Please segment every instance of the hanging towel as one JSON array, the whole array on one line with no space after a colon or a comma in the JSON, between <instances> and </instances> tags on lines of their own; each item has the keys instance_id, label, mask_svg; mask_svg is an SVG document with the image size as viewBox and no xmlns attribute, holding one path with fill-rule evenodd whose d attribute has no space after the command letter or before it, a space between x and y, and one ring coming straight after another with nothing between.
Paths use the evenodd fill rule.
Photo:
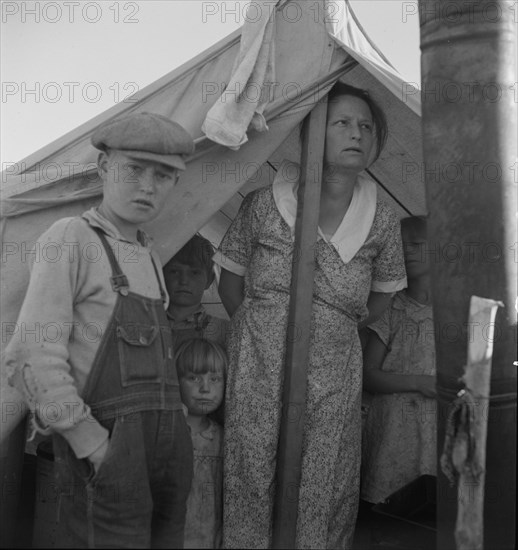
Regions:
<instances>
[{"instance_id":1,"label":"hanging towel","mask_svg":"<svg viewBox=\"0 0 518 550\"><path fill-rule=\"evenodd\" d=\"M222 95L209 111L202 126L202 130L210 140L235 150L248 141L246 133L249 126L258 131L268 130L263 112L270 98L271 86L275 81L274 56L275 14L277 9L288 0L256 0L248 8L246 21L242 29L240 51L234 63L230 81Z\"/></svg>"}]
</instances>

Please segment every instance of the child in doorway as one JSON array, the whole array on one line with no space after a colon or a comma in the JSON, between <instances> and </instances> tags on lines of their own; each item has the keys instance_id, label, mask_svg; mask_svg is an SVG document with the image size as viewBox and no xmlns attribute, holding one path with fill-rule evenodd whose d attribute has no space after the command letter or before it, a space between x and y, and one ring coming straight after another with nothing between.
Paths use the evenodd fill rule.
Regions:
<instances>
[{"instance_id":1,"label":"child in doorway","mask_svg":"<svg viewBox=\"0 0 518 550\"><path fill-rule=\"evenodd\" d=\"M369 336L364 352L364 390L372 395L363 431L361 493L362 499L372 503L378 503L423 474L436 475L436 431L435 348L430 287L430 275L426 249L426 220L420 217L412 217L402 220L402 233L408 282L408 288L397 293L381 318L370 326Z\"/></svg>"},{"instance_id":2,"label":"child in doorway","mask_svg":"<svg viewBox=\"0 0 518 550\"><path fill-rule=\"evenodd\" d=\"M201 303L204 292L210 287L215 277L213 260L214 249L208 240L199 235L194 235L163 268L165 283L170 299L170 303L167 313L173 333L175 348L184 340L192 338L206 338L216 342L224 347L225 343L228 324L228 320L208 314Z\"/></svg>"},{"instance_id":3,"label":"child in doorway","mask_svg":"<svg viewBox=\"0 0 518 550\"><path fill-rule=\"evenodd\" d=\"M176 353L176 364L180 385L181 398L187 410L186 418L191 434L194 456L194 471L191 489L188 499L185 529L184 548L221 548L222 525L223 428L208 416L219 408L223 401L227 363L227 357L221 346L207 339L193 338L182 342Z\"/></svg>"}]
</instances>

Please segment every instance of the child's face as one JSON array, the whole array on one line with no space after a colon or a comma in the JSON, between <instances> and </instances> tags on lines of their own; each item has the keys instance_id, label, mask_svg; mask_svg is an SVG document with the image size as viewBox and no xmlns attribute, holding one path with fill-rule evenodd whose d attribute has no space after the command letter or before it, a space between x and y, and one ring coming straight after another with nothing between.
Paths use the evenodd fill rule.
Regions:
<instances>
[{"instance_id":1,"label":"child's face","mask_svg":"<svg viewBox=\"0 0 518 550\"><path fill-rule=\"evenodd\" d=\"M402 237L404 249L405 265L408 278L415 278L427 274L429 271L429 252L427 248L427 242L426 235L421 231L412 231L407 229L402 231Z\"/></svg>"},{"instance_id":2,"label":"child's face","mask_svg":"<svg viewBox=\"0 0 518 550\"><path fill-rule=\"evenodd\" d=\"M142 160L120 151L114 150L108 154L103 152L99 156L99 163L100 173L104 183L103 194L103 210L108 213L112 222L119 228L130 225L138 226L154 219L158 216L166 203L168 196L176 184L178 171L171 167L155 162Z\"/></svg>"},{"instance_id":3,"label":"child's face","mask_svg":"<svg viewBox=\"0 0 518 550\"><path fill-rule=\"evenodd\" d=\"M200 305L204 291L208 286L208 279L206 269L202 266L192 265L171 261L164 270L165 283L172 305L180 307L188 307Z\"/></svg>"},{"instance_id":4,"label":"child's face","mask_svg":"<svg viewBox=\"0 0 518 550\"><path fill-rule=\"evenodd\" d=\"M203 416L215 411L221 404L223 397L225 384L223 373L210 371L203 374L199 373L187 372L184 376L180 378L180 389L182 401L187 408L190 415L195 416Z\"/></svg>"}]
</instances>

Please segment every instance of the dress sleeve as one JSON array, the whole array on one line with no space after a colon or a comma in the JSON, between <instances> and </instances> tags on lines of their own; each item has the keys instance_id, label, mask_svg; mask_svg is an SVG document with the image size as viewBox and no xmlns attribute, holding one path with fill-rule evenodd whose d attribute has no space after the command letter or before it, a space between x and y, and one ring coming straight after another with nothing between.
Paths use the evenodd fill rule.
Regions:
<instances>
[{"instance_id":1,"label":"dress sleeve","mask_svg":"<svg viewBox=\"0 0 518 550\"><path fill-rule=\"evenodd\" d=\"M387 293L394 293L406 288L407 284L400 225L400 221L394 212L388 206L384 205L378 210L381 220L383 238L380 251L373 263L372 281L371 290L376 292Z\"/></svg>"},{"instance_id":2,"label":"dress sleeve","mask_svg":"<svg viewBox=\"0 0 518 550\"><path fill-rule=\"evenodd\" d=\"M253 249L256 238L259 217L258 206L260 196L258 192L252 192L245 197L235 218L226 233L213 259L220 267L237 275L241 276L245 275L252 256Z\"/></svg>"},{"instance_id":3,"label":"dress sleeve","mask_svg":"<svg viewBox=\"0 0 518 550\"><path fill-rule=\"evenodd\" d=\"M381 316L381 317L367 327L378 335L380 339L387 348L390 348L390 313L392 306L392 301L389 306Z\"/></svg>"}]
</instances>

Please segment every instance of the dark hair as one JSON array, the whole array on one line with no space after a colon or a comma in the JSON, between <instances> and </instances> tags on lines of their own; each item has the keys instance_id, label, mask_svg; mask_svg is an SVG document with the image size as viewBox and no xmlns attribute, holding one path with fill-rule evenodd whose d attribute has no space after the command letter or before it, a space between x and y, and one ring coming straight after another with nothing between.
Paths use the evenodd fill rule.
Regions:
<instances>
[{"instance_id":1,"label":"dark hair","mask_svg":"<svg viewBox=\"0 0 518 550\"><path fill-rule=\"evenodd\" d=\"M220 345L210 340L201 338L194 338L183 341L180 345L175 354L176 367L179 379L188 373L203 374L210 372L222 372L226 379L227 364L228 360L225 351Z\"/></svg>"},{"instance_id":2,"label":"dark hair","mask_svg":"<svg viewBox=\"0 0 518 550\"><path fill-rule=\"evenodd\" d=\"M413 232L421 235L426 238L427 234L427 217L423 216L412 216L401 219L401 228L402 232L407 231Z\"/></svg>"},{"instance_id":3,"label":"dark hair","mask_svg":"<svg viewBox=\"0 0 518 550\"><path fill-rule=\"evenodd\" d=\"M174 262L180 263L194 267L202 267L206 270L208 283L211 284L215 276L213 267L214 265L212 258L215 252L212 243L200 235L196 234L166 263L163 269L166 271L169 265Z\"/></svg>"},{"instance_id":4,"label":"dark hair","mask_svg":"<svg viewBox=\"0 0 518 550\"><path fill-rule=\"evenodd\" d=\"M337 81L328 94L328 103L335 101L342 96L351 96L356 97L364 101L368 106L371 112L375 128L376 146L376 153L374 161L378 159L387 140L388 134L388 126L385 114L381 108L372 98L367 90L359 88Z\"/></svg>"}]
</instances>

